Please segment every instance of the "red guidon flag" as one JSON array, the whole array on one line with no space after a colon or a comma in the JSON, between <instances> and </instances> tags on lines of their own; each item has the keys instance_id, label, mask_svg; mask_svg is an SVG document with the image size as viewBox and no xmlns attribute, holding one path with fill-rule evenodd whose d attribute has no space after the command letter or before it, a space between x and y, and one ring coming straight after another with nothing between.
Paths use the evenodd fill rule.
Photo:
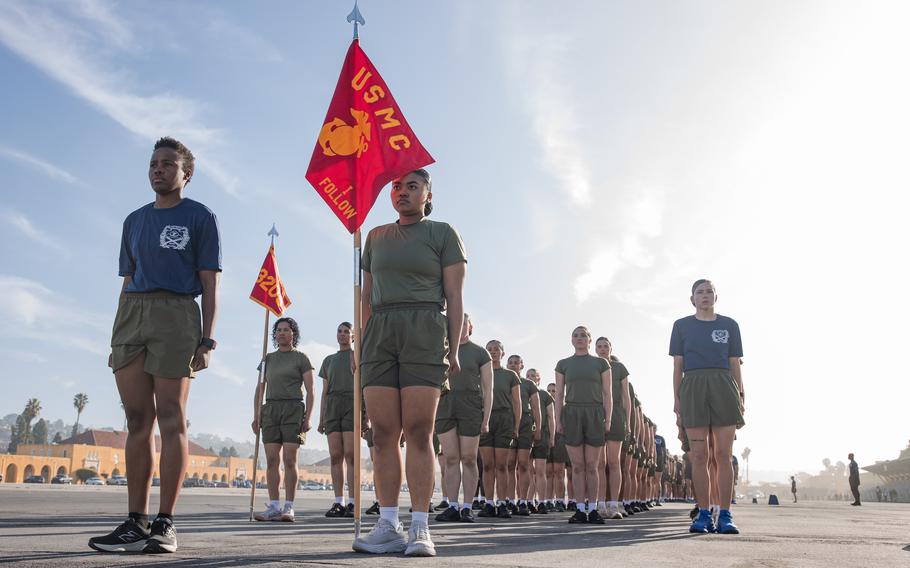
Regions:
<instances>
[{"instance_id":1,"label":"red guidon flag","mask_svg":"<svg viewBox=\"0 0 910 568\"><path fill-rule=\"evenodd\" d=\"M307 171L306 178L349 231L353 233L361 226L382 188L395 178L415 169L431 164L434 160L421 144L408 124L383 79L361 48L358 40L354 40L347 53L338 82Z\"/></svg>"},{"instance_id":2,"label":"red guidon flag","mask_svg":"<svg viewBox=\"0 0 910 568\"><path fill-rule=\"evenodd\" d=\"M291 305L291 301L279 276L274 246L273 244L269 249L261 268L259 275L251 293L250 299L266 308L278 318Z\"/></svg>"}]
</instances>

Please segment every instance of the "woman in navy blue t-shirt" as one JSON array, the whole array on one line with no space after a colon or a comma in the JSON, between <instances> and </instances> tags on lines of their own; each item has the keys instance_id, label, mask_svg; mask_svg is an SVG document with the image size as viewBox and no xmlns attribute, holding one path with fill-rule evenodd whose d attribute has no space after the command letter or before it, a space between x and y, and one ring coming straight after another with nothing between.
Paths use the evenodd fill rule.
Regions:
<instances>
[{"instance_id":1,"label":"woman in navy blue t-shirt","mask_svg":"<svg viewBox=\"0 0 910 568\"><path fill-rule=\"evenodd\" d=\"M744 397L740 360L743 355L739 326L733 319L715 313L714 308L717 298L714 286L710 280L701 279L694 283L690 300L696 309L696 314L675 321L672 332L669 353L674 359L674 410L689 440L693 479L699 511L690 528L690 532L698 533L717 532L725 534L739 534L729 509L733 491L732 448L736 429L743 425ZM708 458L711 453L717 461L718 467L717 481L720 489L720 511L716 528L708 509Z\"/></svg>"}]
</instances>

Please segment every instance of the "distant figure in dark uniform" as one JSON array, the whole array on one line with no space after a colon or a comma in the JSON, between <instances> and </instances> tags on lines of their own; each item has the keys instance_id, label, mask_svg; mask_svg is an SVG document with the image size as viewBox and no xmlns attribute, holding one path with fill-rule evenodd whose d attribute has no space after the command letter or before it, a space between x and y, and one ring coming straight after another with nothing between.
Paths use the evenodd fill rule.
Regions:
<instances>
[{"instance_id":1,"label":"distant figure in dark uniform","mask_svg":"<svg viewBox=\"0 0 910 568\"><path fill-rule=\"evenodd\" d=\"M795 476L791 476L790 480L791 482L791 492L793 496L793 502L796 503L798 502L797 495L797 486Z\"/></svg>"},{"instance_id":2,"label":"distant figure in dark uniform","mask_svg":"<svg viewBox=\"0 0 910 568\"><path fill-rule=\"evenodd\" d=\"M876 497L878 502L882 502L882 498L883 494L880 486L877 486L875 490Z\"/></svg>"},{"instance_id":3,"label":"distant figure in dark uniform","mask_svg":"<svg viewBox=\"0 0 910 568\"><path fill-rule=\"evenodd\" d=\"M849 480L850 488L854 498L854 502L850 504L853 506L861 506L859 488L860 482L859 469L857 464L854 460L854 453L848 453L849 465Z\"/></svg>"}]
</instances>

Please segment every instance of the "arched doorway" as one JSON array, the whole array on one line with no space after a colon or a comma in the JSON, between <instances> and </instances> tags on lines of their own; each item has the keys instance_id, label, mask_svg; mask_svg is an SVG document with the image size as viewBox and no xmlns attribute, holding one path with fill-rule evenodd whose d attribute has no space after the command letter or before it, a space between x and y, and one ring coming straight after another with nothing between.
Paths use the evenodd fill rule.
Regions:
<instances>
[{"instance_id":1,"label":"arched doorway","mask_svg":"<svg viewBox=\"0 0 910 568\"><path fill-rule=\"evenodd\" d=\"M111 471L111 476L120 476L121 474L119 468L114 468L112 472Z\"/></svg>"},{"instance_id":2,"label":"arched doorway","mask_svg":"<svg viewBox=\"0 0 910 568\"><path fill-rule=\"evenodd\" d=\"M221 482L227 482L227 478L226 474L222 474L221 477Z\"/></svg>"},{"instance_id":3,"label":"arched doorway","mask_svg":"<svg viewBox=\"0 0 910 568\"><path fill-rule=\"evenodd\" d=\"M209 478L207 473L204 473L202 477L203 481L208 481Z\"/></svg>"},{"instance_id":4,"label":"arched doorway","mask_svg":"<svg viewBox=\"0 0 910 568\"><path fill-rule=\"evenodd\" d=\"M265 476L262 476L259 482L264 484L265 482L266 484L266 480Z\"/></svg>"},{"instance_id":5,"label":"arched doorway","mask_svg":"<svg viewBox=\"0 0 910 568\"><path fill-rule=\"evenodd\" d=\"M64 466L60 466L57 470L56 475L60 476L64 476L67 474L66 467Z\"/></svg>"},{"instance_id":6,"label":"arched doorway","mask_svg":"<svg viewBox=\"0 0 910 568\"><path fill-rule=\"evenodd\" d=\"M33 476L34 474L34 467L30 464L24 468L23 475L23 481L29 477Z\"/></svg>"},{"instance_id":7,"label":"arched doorway","mask_svg":"<svg viewBox=\"0 0 910 568\"><path fill-rule=\"evenodd\" d=\"M7 483L18 483L18 469L16 465L11 463L7 466L5 474L4 479Z\"/></svg>"},{"instance_id":8,"label":"arched doorway","mask_svg":"<svg viewBox=\"0 0 910 568\"><path fill-rule=\"evenodd\" d=\"M47 465L42 468L40 476L43 477L46 483L50 483L50 466L47 466Z\"/></svg>"},{"instance_id":9,"label":"arched doorway","mask_svg":"<svg viewBox=\"0 0 910 568\"><path fill-rule=\"evenodd\" d=\"M199 477L199 476L198 472L194 472L192 477L195 479L198 479Z\"/></svg>"}]
</instances>

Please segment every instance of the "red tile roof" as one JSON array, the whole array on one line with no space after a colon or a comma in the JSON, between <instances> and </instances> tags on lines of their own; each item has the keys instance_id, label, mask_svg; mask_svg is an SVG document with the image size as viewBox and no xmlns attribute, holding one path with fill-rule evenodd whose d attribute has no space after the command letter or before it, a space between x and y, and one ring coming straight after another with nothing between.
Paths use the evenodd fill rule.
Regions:
<instances>
[{"instance_id":1,"label":"red tile roof","mask_svg":"<svg viewBox=\"0 0 910 568\"><path fill-rule=\"evenodd\" d=\"M61 441L58 445L80 444L110 447L124 449L128 432L120 431L94 430L87 430L74 436ZM217 457L216 454L189 440L189 455ZM155 451L160 452L161 443L159 435L155 435Z\"/></svg>"}]
</instances>

